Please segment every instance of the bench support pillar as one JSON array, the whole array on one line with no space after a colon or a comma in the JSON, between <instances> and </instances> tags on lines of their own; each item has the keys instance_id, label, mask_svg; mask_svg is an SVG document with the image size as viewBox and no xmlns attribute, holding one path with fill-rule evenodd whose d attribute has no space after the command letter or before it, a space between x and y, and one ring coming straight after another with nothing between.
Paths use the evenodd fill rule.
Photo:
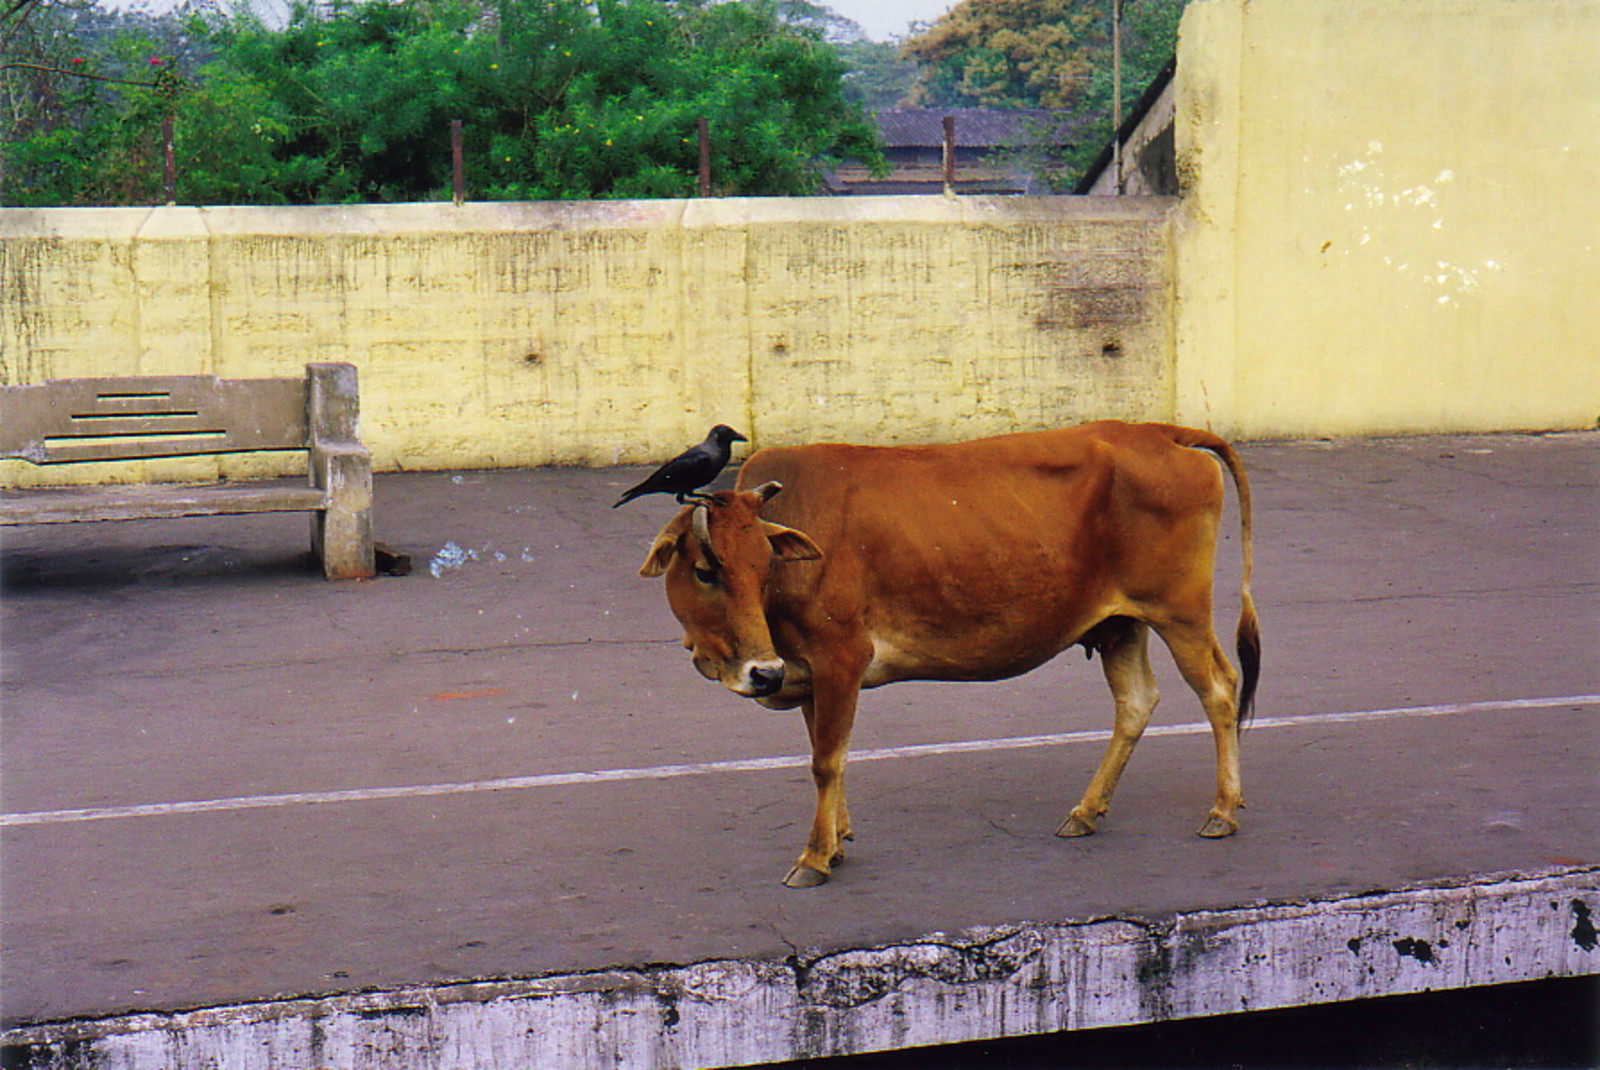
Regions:
<instances>
[{"instance_id":1,"label":"bench support pillar","mask_svg":"<svg viewBox=\"0 0 1600 1070\"><path fill-rule=\"evenodd\" d=\"M312 485L326 494L327 506L312 515L311 545L323 564L328 579L366 579L376 575L372 523L372 475L370 453L358 440L359 398L356 367L343 363L313 363L308 365L309 478Z\"/></svg>"}]
</instances>

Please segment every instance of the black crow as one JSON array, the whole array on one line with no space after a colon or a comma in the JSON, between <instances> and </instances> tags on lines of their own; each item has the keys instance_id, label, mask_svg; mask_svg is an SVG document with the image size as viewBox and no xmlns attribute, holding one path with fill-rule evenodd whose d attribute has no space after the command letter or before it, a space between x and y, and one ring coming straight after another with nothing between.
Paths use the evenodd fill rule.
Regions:
<instances>
[{"instance_id":1,"label":"black crow","mask_svg":"<svg viewBox=\"0 0 1600 1070\"><path fill-rule=\"evenodd\" d=\"M652 493L672 493L682 505L686 496L711 482L730 460L732 442L747 442L747 438L725 425L719 424L712 429L704 441L667 462L642 482L625 492L612 509L640 496Z\"/></svg>"}]
</instances>

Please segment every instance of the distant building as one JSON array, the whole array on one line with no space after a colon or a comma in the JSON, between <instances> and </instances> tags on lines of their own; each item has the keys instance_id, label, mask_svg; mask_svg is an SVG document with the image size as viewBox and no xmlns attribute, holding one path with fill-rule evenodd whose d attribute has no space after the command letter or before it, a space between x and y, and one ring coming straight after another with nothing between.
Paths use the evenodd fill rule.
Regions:
<instances>
[{"instance_id":1,"label":"distant building","mask_svg":"<svg viewBox=\"0 0 1600 1070\"><path fill-rule=\"evenodd\" d=\"M892 171L884 178L873 178L864 166L849 161L826 176L827 193L839 195L938 194L944 190L944 118L954 119L954 192L966 194L1052 194L1049 177L1059 169L1060 149L1074 141L1079 126L1064 112L1040 109L884 109L874 115Z\"/></svg>"}]
</instances>

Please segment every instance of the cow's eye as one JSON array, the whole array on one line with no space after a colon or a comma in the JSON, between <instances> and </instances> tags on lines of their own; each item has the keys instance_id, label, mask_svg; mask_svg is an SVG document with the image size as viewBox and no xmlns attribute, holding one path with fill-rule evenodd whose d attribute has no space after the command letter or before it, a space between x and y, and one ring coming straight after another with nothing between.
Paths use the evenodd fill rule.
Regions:
<instances>
[{"instance_id":1,"label":"cow's eye","mask_svg":"<svg viewBox=\"0 0 1600 1070\"><path fill-rule=\"evenodd\" d=\"M716 572L711 568L703 564L696 564L693 569L695 577L700 583L709 586L714 584L716 580Z\"/></svg>"}]
</instances>

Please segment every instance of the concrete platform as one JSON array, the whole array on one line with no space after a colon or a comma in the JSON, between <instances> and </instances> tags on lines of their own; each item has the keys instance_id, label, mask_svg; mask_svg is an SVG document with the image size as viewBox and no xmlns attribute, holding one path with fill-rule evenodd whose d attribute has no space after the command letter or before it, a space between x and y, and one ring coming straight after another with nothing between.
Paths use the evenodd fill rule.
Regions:
<instances>
[{"instance_id":1,"label":"concrete platform","mask_svg":"<svg viewBox=\"0 0 1600 1070\"><path fill-rule=\"evenodd\" d=\"M1246 735L1244 832L1215 843L1193 836L1209 804L1212 759L1197 707L1162 654L1155 667L1167 695L1098 836L1066 842L1051 835L1097 762L1111 713L1099 669L1070 654L1022 679L987 685L899 684L864 695L851 768L854 851L827 887L797 892L779 886L810 822L803 725L704 682L690 667L658 584L635 576L646 546L674 507L664 498L608 507L641 470L545 470L379 476L378 537L414 555L413 576L326 584L303 554L303 517L256 517L7 530L0 642L0 1006L8 1055L41 1066L686 1066L768 1061L1600 972L1600 820L1592 803L1600 728L1600 435L1578 434L1249 446L1266 659L1257 725ZM1237 545L1222 549L1218 623L1231 629Z\"/></svg>"}]
</instances>

